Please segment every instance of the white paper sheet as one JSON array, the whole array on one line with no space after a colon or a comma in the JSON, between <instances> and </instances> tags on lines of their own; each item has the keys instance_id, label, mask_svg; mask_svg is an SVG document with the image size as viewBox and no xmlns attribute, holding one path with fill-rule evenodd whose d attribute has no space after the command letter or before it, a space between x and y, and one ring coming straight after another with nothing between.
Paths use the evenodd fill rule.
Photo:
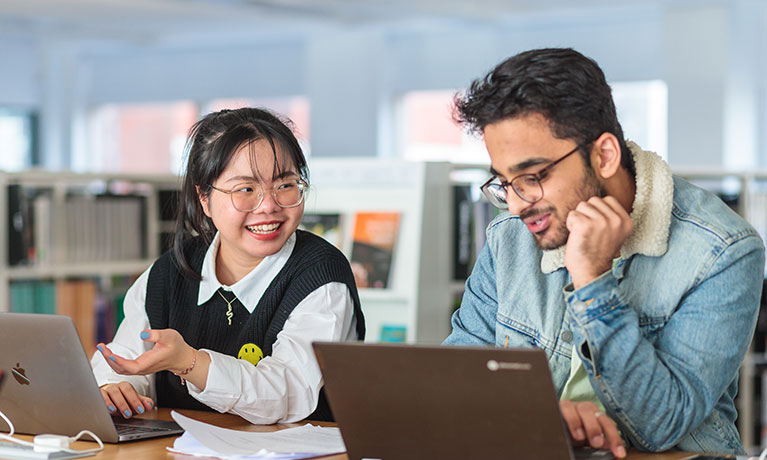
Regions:
<instances>
[{"instance_id":1,"label":"white paper sheet","mask_svg":"<svg viewBox=\"0 0 767 460\"><path fill-rule=\"evenodd\" d=\"M338 428L307 425L270 432L249 432L222 428L192 419L172 411L171 416L186 432L174 442L174 446L168 450L195 455L212 456L229 459L269 459L274 460L308 458L345 452L345 447Z\"/></svg>"},{"instance_id":2,"label":"white paper sheet","mask_svg":"<svg viewBox=\"0 0 767 460\"><path fill-rule=\"evenodd\" d=\"M195 456L210 457L228 460L293 460L310 458L316 456L312 454L275 453L262 450L251 455L234 455L222 454L206 447L194 438L189 432L185 432L182 436L176 439L172 447L166 449L171 452Z\"/></svg>"}]
</instances>

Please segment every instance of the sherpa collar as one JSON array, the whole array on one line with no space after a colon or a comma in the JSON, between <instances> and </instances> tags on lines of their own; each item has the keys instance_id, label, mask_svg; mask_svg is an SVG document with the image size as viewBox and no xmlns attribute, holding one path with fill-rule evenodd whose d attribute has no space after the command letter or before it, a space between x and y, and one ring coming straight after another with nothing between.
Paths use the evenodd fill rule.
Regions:
<instances>
[{"instance_id":1,"label":"sherpa collar","mask_svg":"<svg viewBox=\"0 0 767 460\"><path fill-rule=\"evenodd\" d=\"M635 254L640 254L648 256L660 256L666 252L670 226L673 195L673 180L670 168L658 155L652 152L644 151L635 143L628 141L628 147L633 156L636 172L636 194L630 216L634 224L633 232L621 247L620 258L625 260ZM541 263L541 269L543 273L547 274L564 267L565 245L555 249L543 251Z\"/></svg>"}]
</instances>

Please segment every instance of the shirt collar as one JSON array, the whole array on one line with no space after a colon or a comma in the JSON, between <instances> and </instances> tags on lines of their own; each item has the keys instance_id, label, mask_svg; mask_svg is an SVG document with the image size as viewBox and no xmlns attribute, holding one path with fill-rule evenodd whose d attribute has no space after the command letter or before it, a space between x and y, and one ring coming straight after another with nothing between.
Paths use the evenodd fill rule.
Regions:
<instances>
[{"instance_id":1,"label":"shirt collar","mask_svg":"<svg viewBox=\"0 0 767 460\"><path fill-rule=\"evenodd\" d=\"M673 202L673 178L669 166L655 153L643 150L635 143L628 141L627 144L633 157L636 171L636 192L630 216L634 225L632 233L622 245L620 253L620 259L627 259L636 253L648 256L660 256L666 252L671 220L671 214ZM541 271L547 274L564 267L565 245L555 249L543 251L541 262Z\"/></svg>"},{"instance_id":2,"label":"shirt collar","mask_svg":"<svg viewBox=\"0 0 767 460\"><path fill-rule=\"evenodd\" d=\"M198 305L202 305L210 300L220 288L233 293L248 311L252 313L264 293L273 280L286 263L292 253L296 240L295 232L291 235L281 249L276 253L266 257L245 276L231 286L224 285L217 280L215 267L217 252L220 245L219 233L217 233L206 252L201 271L202 279L200 283L198 294Z\"/></svg>"}]
</instances>

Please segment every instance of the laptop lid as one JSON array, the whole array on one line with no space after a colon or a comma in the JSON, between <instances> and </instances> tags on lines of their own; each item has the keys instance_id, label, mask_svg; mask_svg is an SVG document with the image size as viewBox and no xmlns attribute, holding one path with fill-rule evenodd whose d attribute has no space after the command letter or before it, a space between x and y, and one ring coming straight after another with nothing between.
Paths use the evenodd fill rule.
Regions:
<instances>
[{"instance_id":1,"label":"laptop lid","mask_svg":"<svg viewBox=\"0 0 767 460\"><path fill-rule=\"evenodd\" d=\"M366 458L389 460L420 458L459 459L475 458L492 459L500 458L571 459L572 455L544 350L440 346L436 347L394 344L332 343L313 343L324 379L325 389L332 411L339 426L351 460Z\"/></svg>"},{"instance_id":2,"label":"laptop lid","mask_svg":"<svg viewBox=\"0 0 767 460\"><path fill-rule=\"evenodd\" d=\"M119 438L112 417L109 413L99 390L88 359L77 334L73 321L69 317L60 315L9 313L0 313L0 364L4 377L0 383L0 408L12 422L17 432L27 434L55 434L73 436L83 430L90 430L106 442L166 435L184 432L173 422L157 420L140 420L140 424L155 423L165 427L175 426L177 430L169 432L150 428L141 434L131 434L128 439ZM0 418L0 431L8 431L10 427Z\"/></svg>"}]
</instances>

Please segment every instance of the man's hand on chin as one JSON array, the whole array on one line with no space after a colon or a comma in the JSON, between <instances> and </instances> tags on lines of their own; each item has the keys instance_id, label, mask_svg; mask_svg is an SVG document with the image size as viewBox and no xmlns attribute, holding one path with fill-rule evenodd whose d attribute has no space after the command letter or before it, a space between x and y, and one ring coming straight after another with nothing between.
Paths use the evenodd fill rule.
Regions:
<instances>
[{"instance_id":1,"label":"man's hand on chin","mask_svg":"<svg viewBox=\"0 0 767 460\"><path fill-rule=\"evenodd\" d=\"M614 197L608 196L602 198L594 196L587 201L580 202L575 209L569 212L566 219L566 224L569 234L565 251L565 265L571 275L574 289L579 289L604 273L611 268L613 258L617 257L623 243L633 231L633 223L628 213Z\"/></svg>"}]
</instances>

